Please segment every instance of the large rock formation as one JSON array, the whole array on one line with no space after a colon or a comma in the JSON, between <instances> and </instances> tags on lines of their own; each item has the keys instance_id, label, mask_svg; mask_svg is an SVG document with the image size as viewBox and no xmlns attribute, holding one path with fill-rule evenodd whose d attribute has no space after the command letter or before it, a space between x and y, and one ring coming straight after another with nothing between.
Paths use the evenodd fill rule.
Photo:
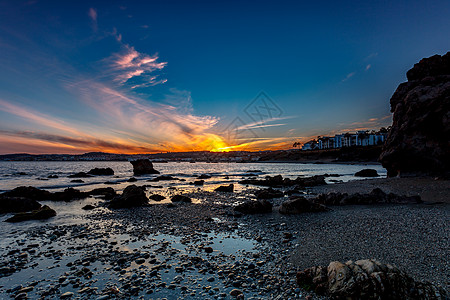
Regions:
<instances>
[{"instance_id":1,"label":"large rock formation","mask_svg":"<svg viewBox=\"0 0 450 300\"><path fill-rule=\"evenodd\" d=\"M423 59L407 72L408 81L399 85L390 101L393 118L393 124L380 157L380 161L387 170L389 177L403 175L425 173L431 174L449 172L450 166L450 52L442 56L436 55Z\"/></svg>"},{"instance_id":2,"label":"large rock formation","mask_svg":"<svg viewBox=\"0 0 450 300\"><path fill-rule=\"evenodd\" d=\"M131 161L129 162L133 165L133 169L134 175L154 174L159 174L161 173L153 168L153 164L147 159L140 159L135 161Z\"/></svg>"},{"instance_id":3,"label":"large rock formation","mask_svg":"<svg viewBox=\"0 0 450 300\"><path fill-rule=\"evenodd\" d=\"M417 282L407 274L394 266L388 264L384 264L374 260L366 259L368 260L349 261L344 264L338 261L332 262L327 267L319 266L313 267L297 273L297 282L300 287L314 290L317 294L326 295L333 299L423 299L447 299L447 292L442 288L435 286L430 283Z\"/></svg>"},{"instance_id":4,"label":"large rock formation","mask_svg":"<svg viewBox=\"0 0 450 300\"><path fill-rule=\"evenodd\" d=\"M11 217L4 221L6 222L10 222L12 223L25 221L32 220L42 220L50 218L56 216L56 211L52 209L49 206L45 205L44 206L30 212L20 212Z\"/></svg>"},{"instance_id":5,"label":"large rock formation","mask_svg":"<svg viewBox=\"0 0 450 300\"><path fill-rule=\"evenodd\" d=\"M108 207L111 208L127 208L144 206L148 206L148 199L145 192L144 188L133 185L128 185L124 190L122 194L115 197L109 202Z\"/></svg>"}]
</instances>

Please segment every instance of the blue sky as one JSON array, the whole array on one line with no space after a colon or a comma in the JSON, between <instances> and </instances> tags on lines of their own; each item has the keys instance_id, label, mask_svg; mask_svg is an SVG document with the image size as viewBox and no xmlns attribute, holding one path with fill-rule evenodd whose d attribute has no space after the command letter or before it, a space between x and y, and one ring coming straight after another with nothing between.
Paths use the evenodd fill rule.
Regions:
<instances>
[{"instance_id":1,"label":"blue sky","mask_svg":"<svg viewBox=\"0 0 450 300\"><path fill-rule=\"evenodd\" d=\"M309 137L359 129L376 129L390 124L389 99L399 83L406 81L406 71L422 58L450 51L450 1L260 1L256 2L234 1L0 1L0 153L24 152L37 153L80 153L88 151L100 151L133 153L158 151L266 149L288 148L294 141L306 141ZM276 107L272 114L266 107ZM257 97L262 93L269 99Z\"/></svg>"}]
</instances>

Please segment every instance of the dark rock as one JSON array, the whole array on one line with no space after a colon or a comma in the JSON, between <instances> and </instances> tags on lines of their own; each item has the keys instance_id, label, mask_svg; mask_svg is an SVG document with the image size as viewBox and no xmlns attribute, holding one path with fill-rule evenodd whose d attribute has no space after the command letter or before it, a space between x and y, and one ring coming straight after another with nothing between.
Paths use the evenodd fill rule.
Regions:
<instances>
[{"instance_id":1,"label":"dark rock","mask_svg":"<svg viewBox=\"0 0 450 300\"><path fill-rule=\"evenodd\" d=\"M37 201L33 199L20 197L16 197L0 196L0 213L9 213L24 212L39 209L41 206L41 204L37 202Z\"/></svg>"},{"instance_id":2,"label":"dark rock","mask_svg":"<svg viewBox=\"0 0 450 300\"><path fill-rule=\"evenodd\" d=\"M280 175L272 176L266 176L264 180L254 179L248 179L240 181L239 183L244 184L250 184L255 185L273 187L292 186L307 187L320 185L324 185L326 184L324 176L318 175L310 177L299 177L294 180L288 178L284 178Z\"/></svg>"},{"instance_id":3,"label":"dark rock","mask_svg":"<svg viewBox=\"0 0 450 300\"><path fill-rule=\"evenodd\" d=\"M68 178L85 178L92 177L92 175L90 175L84 172L79 172L75 174L73 174L68 176Z\"/></svg>"},{"instance_id":4,"label":"dark rock","mask_svg":"<svg viewBox=\"0 0 450 300\"><path fill-rule=\"evenodd\" d=\"M355 173L355 176L360 177L377 177L379 176L376 170L374 169L363 169Z\"/></svg>"},{"instance_id":5,"label":"dark rock","mask_svg":"<svg viewBox=\"0 0 450 300\"><path fill-rule=\"evenodd\" d=\"M234 188L234 186L235 185L231 184L227 186L220 186L215 189L216 192L233 192Z\"/></svg>"},{"instance_id":6,"label":"dark rock","mask_svg":"<svg viewBox=\"0 0 450 300\"><path fill-rule=\"evenodd\" d=\"M161 201L165 199L167 197L161 196L163 195L154 194L150 196L149 195L149 199L156 201Z\"/></svg>"},{"instance_id":7,"label":"dark rock","mask_svg":"<svg viewBox=\"0 0 450 300\"><path fill-rule=\"evenodd\" d=\"M442 56L436 55L422 60L407 72L408 82L400 84L390 100L391 110L393 114L393 124L380 157L381 164L388 170L388 177L401 175L434 174L448 173L450 169L450 145L449 141L450 130L450 52Z\"/></svg>"},{"instance_id":8,"label":"dark rock","mask_svg":"<svg viewBox=\"0 0 450 300\"><path fill-rule=\"evenodd\" d=\"M91 210L95 208L95 206L89 204L84 206L81 208L84 210Z\"/></svg>"},{"instance_id":9,"label":"dark rock","mask_svg":"<svg viewBox=\"0 0 450 300\"><path fill-rule=\"evenodd\" d=\"M47 191L43 190L30 186L21 186L9 191L8 191L0 195L0 199L2 197L18 197L27 198L39 201L48 200L50 200L51 193Z\"/></svg>"},{"instance_id":10,"label":"dark rock","mask_svg":"<svg viewBox=\"0 0 450 300\"><path fill-rule=\"evenodd\" d=\"M135 161L131 161L129 162L133 165L133 169L134 175L154 174L159 174L161 173L153 168L153 164L147 159L140 159Z\"/></svg>"},{"instance_id":11,"label":"dark rock","mask_svg":"<svg viewBox=\"0 0 450 300\"><path fill-rule=\"evenodd\" d=\"M134 182L139 181L134 177L132 177L128 179L127 182Z\"/></svg>"},{"instance_id":12,"label":"dark rock","mask_svg":"<svg viewBox=\"0 0 450 300\"><path fill-rule=\"evenodd\" d=\"M30 212L24 212L18 213L12 217L6 220L5 222L18 222L30 220L40 220L47 219L51 217L56 216L56 211L50 208L50 207L46 205L36 210L34 210Z\"/></svg>"},{"instance_id":13,"label":"dark rock","mask_svg":"<svg viewBox=\"0 0 450 300\"><path fill-rule=\"evenodd\" d=\"M269 189L260 190L255 192L255 197L256 195L257 199L268 199L279 198L284 196L284 193L280 191L272 189L273 188L267 188Z\"/></svg>"},{"instance_id":14,"label":"dark rock","mask_svg":"<svg viewBox=\"0 0 450 300\"><path fill-rule=\"evenodd\" d=\"M328 267L316 266L297 273L297 282L299 287L311 289L318 294L329 297L333 299L419 299L447 299L447 293L443 288L435 286L430 283L417 282L407 274L394 266L369 259L370 260L349 261L344 264L338 261L331 262Z\"/></svg>"},{"instance_id":15,"label":"dark rock","mask_svg":"<svg viewBox=\"0 0 450 300\"><path fill-rule=\"evenodd\" d=\"M311 200L316 203L326 205L332 206L347 205L367 205L383 203L394 203L398 204L417 203L422 203L420 196L405 196L397 195L392 193L386 194L381 189L377 188L368 194L363 194L357 193L349 195L346 193L336 193L320 194L315 198Z\"/></svg>"},{"instance_id":16,"label":"dark rock","mask_svg":"<svg viewBox=\"0 0 450 300\"><path fill-rule=\"evenodd\" d=\"M70 181L72 183L84 183L84 181L80 179L75 179Z\"/></svg>"},{"instance_id":17,"label":"dark rock","mask_svg":"<svg viewBox=\"0 0 450 300\"><path fill-rule=\"evenodd\" d=\"M105 187L107 188L99 188L92 190L86 193L90 196L104 196L102 197L106 200L110 200L116 196L116 193L114 189L110 187Z\"/></svg>"},{"instance_id":18,"label":"dark rock","mask_svg":"<svg viewBox=\"0 0 450 300\"><path fill-rule=\"evenodd\" d=\"M143 188L135 185L128 185L124 190L122 194L117 196L112 199L108 205L108 207L113 208L126 208L144 206L148 206L148 199Z\"/></svg>"},{"instance_id":19,"label":"dark rock","mask_svg":"<svg viewBox=\"0 0 450 300\"><path fill-rule=\"evenodd\" d=\"M256 201L250 200L238 205L233 209L236 211L246 214L253 214L268 213L272 212L272 204L266 200L258 200Z\"/></svg>"},{"instance_id":20,"label":"dark rock","mask_svg":"<svg viewBox=\"0 0 450 300\"><path fill-rule=\"evenodd\" d=\"M293 198L282 203L278 211L282 214L297 214L311 212L323 212L328 210L325 206L314 202L309 200L304 197L298 196L294 196Z\"/></svg>"},{"instance_id":21,"label":"dark rock","mask_svg":"<svg viewBox=\"0 0 450 300\"><path fill-rule=\"evenodd\" d=\"M205 185L204 184L205 181L203 180L196 180L198 181L194 181L193 184L199 186Z\"/></svg>"},{"instance_id":22,"label":"dark rock","mask_svg":"<svg viewBox=\"0 0 450 300\"><path fill-rule=\"evenodd\" d=\"M114 181L107 181L105 182L104 183L104 184L111 185L116 185L121 183Z\"/></svg>"},{"instance_id":23,"label":"dark rock","mask_svg":"<svg viewBox=\"0 0 450 300\"><path fill-rule=\"evenodd\" d=\"M59 176L55 175L50 175L46 178L53 179L59 178Z\"/></svg>"},{"instance_id":24,"label":"dark rock","mask_svg":"<svg viewBox=\"0 0 450 300\"><path fill-rule=\"evenodd\" d=\"M213 248L211 247L204 247L204 251L207 253L212 253L213 252Z\"/></svg>"},{"instance_id":25,"label":"dark rock","mask_svg":"<svg viewBox=\"0 0 450 300\"><path fill-rule=\"evenodd\" d=\"M73 200L82 199L88 197L88 193L82 192L79 190L72 188L68 188L61 192L56 192L51 195L51 199L49 200L56 201L63 201L68 202Z\"/></svg>"},{"instance_id":26,"label":"dark rock","mask_svg":"<svg viewBox=\"0 0 450 300\"><path fill-rule=\"evenodd\" d=\"M186 196L182 195L178 194L180 195L174 195L171 199L172 202L184 202L188 203L192 202L190 198Z\"/></svg>"},{"instance_id":27,"label":"dark rock","mask_svg":"<svg viewBox=\"0 0 450 300\"><path fill-rule=\"evenodd\" d=\"M204 174L200 174L202 175L198 176L198 179L209 179L212 177L210 175Z\"/></svg>"},{"instance_id":28,"label":"dark rock","mask_svg":"<svg viewBox=\"0 0 450 300\"><path fill-rule=\"evenodd\" d=\"M110 168L109 167L107 168L95 168L90 170L87 174L94 175L103 175L107 176L114 175L114 171Z\"/></svg>"},{"instance_id":29,"label":"dark rock","mask_svg":"<svg viewBox=\"0 0 450 300\"><path fill-rule=\"evenodd\" d=\"M152 182L165 181L177 180L179 179L169 175L162 175L160 176L159 176L153 179L150 180L148 180Z\"/></svg>"}]
</instances>

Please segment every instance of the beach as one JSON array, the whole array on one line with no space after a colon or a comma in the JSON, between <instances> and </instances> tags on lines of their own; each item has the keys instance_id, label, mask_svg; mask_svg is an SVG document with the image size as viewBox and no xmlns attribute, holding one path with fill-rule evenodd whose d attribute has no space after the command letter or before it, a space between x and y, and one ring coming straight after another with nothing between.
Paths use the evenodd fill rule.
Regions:
<instances>
[{"instance_id":1,"label":"beach","mask_svg":"<svg viewBox=\"0 0 450 300\"><path fill-rule=\"evenodd\" d=\"M296 272L317 265L325 265L334 260L344 261L372 258L398 267L419 281L428 281L448 289L450 266L447 258L450 249L448 223L450 212L448 201L449 182L445 180L400 178L355 180L306 188L301 194L311 197L332 191L368 193L377 186L386 192L413 195L420 194L426 202L421 204L390 204L334 206L325 212L285 215L278 213L278 208L288 196L270 199L274 207L271 213L259 214L242 214L233 209L238 204L255 198L255 193L263 187L237 184L242 175L231 180L239 187L233 193L213 191L208 185L217 186L218 175L206 180L204 186L188 189L177 187L173 180L160 187L153 183L146 188L147 195L162 194L168 197L181 193L192 199L192 203L166 201L154 202L149 206L124 209L109 209L103 205L108 202L97 197L67 202L41 201L57 210L58 215L46 221L29 221L15 224L3 223L2 232L0 295L4 297L105 299L236 299L323 299L311 291L298 287L296 280ZM87 211L81 208L89 203L95 208ZM135 185L147 182L139 178ZM288 187L281 187L276 190L287 191ZM1 222L7 217L2 215Z\"/></svg>"}]
</instances>

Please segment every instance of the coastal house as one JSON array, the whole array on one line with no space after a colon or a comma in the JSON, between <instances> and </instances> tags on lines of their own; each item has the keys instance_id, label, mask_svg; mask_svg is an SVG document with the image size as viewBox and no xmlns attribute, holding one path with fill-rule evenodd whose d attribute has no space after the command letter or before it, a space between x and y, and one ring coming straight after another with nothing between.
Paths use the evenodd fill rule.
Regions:
<instances>
[{"instance_id":1,"label":"coastal house","mask_svg":"<svg viewBox=\"0 0 450 300\"><path fill-rule=\"evenodd\" d=\"M366 130L357 131L356 133L352 133L338 134L333 137L326 136L318 137L318 140L313 140L306 143L302 146L301 150L328 149L335 149L344 147L365 146L369 146L380 145L385 142L388 130L384 129L378 132L372 131L370 132Z\"/></svg>"}]
</instances>

